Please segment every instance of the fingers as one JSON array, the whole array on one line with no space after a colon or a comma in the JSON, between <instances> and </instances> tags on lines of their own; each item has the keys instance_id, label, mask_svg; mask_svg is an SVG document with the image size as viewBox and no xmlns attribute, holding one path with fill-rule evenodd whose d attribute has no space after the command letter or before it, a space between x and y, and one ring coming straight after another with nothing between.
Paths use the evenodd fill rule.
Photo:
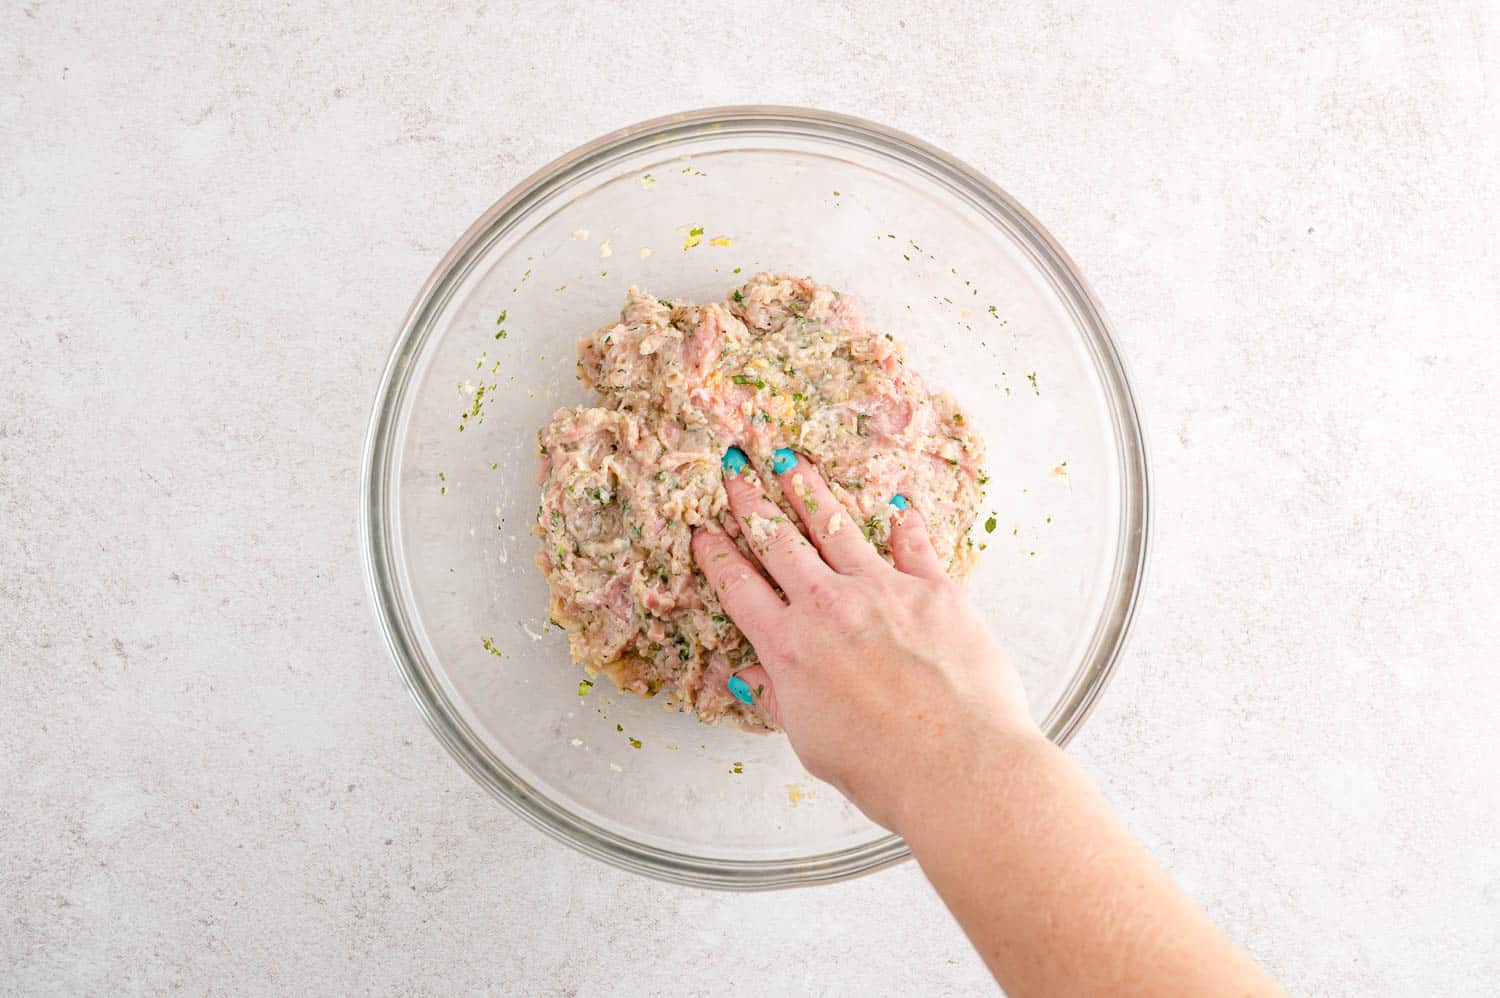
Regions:
<instances>
[{"instance_id":1,"label":"fingers","mask_svg":"<svg viewBox=\"0 0 1500 998\"><path fill-rule=\"evenodd\" d=\"M947 578L932 543L922 515L915 508L905 508L893 521L890 537L890 549L896 566L901 572L935 581L941 581Z\"/></svg>"},{"instance_id":2,"label":"fingers","mask_svg":"<svg viewBox=\"0 0 1500 998\"><path fill-rule=\"evenodd\" d=\"M766 712L777 726L782 726L774 685L768 672L762 665L755 665L737 672L729 681L728 686L731 693L742 702Z\"/></svg>"},{"instance_id":3,"label":"fingers","mask_svg":"<svg viewBox=\"0 0 1500 998\"><path fill-rule=\"evenodd\" d=\"M842 574L868 574L888 570L888 566L865 536L859 524L832 494L819 470L810 460L786 448L773 453L773 467L793 508L808 530L827 563Z\"/></svg>"},{"instance_id":4,"label":"fingers","mask_svg":"<svg viewBox=\"0 0 1500 998\"><path fill-rule=\"evenodd\" d=\"M730 538L717 529L700 529L692 536L692 550L694 558L720 602L736 625L754 645L774 633L778 614L785 609L785 604L752 564L743 556Z\"/></svg>"},{"instance_id":5,"label":"fingers","mask_svg":"<svg viewBox=\"0 0 1500 998\"><path fill-rule=\"evenodd\" d=\"M807 594L815 584L834 574L810 543L783 512L765 494L758 478L747 472L747 463L742 451L732 446L723 459L726 473L725 487L731 509L739 523L751 548L769 573L790 599Z\"/></svg>"}]
</instances>

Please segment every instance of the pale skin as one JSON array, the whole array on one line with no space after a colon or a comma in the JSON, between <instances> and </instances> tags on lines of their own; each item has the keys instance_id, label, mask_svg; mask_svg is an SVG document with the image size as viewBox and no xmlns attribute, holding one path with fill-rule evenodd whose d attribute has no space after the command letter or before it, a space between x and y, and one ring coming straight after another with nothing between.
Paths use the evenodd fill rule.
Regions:
<instances>
[{"instance_id":1,"label":"pale skin","mask_svg":"<svg viewBox=\"0 0 1500 998\"><path fill-rule=\"evenodd\" d=\"M958 585L945 576L917 508L901 513L890 535L894 567L883 559L832 495L812 461L801 455L795 466L778 476L807 537L769 501L753 471L726 478L730 506L744 529L750 516L774 517L773 530L746 531L760 564L747 561L727 536L713 528L697 531L692 552L724 607L755 648L762 664L741 672L763 709L782 727L808 771L836 786L873 820L905 837L917 860L1005 991L1012 996L1157 995L1278 995L1283 993L1183 895L1132 838L1081 769L1044 737L1030 717L1017 675Z\"/></svg>"}]
</instances>

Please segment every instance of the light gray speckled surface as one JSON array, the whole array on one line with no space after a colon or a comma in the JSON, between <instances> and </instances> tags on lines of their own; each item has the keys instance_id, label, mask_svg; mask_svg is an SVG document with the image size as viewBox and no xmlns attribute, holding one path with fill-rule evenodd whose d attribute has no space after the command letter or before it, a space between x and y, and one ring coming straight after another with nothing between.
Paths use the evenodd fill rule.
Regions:
<instances>
[{"instance_id":1,"label":"light gray speckled surface","mask_svg":"<svg viewBox=\"0 0 1500 998\"><path fill-rule=\"evenodd\" d=\"M823 890L744 897L683 890L616 873L543 838L482 795L422 727L370 622L355 549L356 470L367 405L397 321L441 252L496 196L556 154L623 123L700 104L767 102L825 105L907 129L978 165L1035 212L1073 254L1116 320L1153 436L1157 526L1148 593L1118 677L1075 749L1162 864L1294 993L1327 995L1491 993L1500 977L1500 640L1500 459L1500 139L1500 12L1491 4L1149 5L1124 11L1039 3L974 15L973 6L652 5L626 23L585 5L505 4L410 13L384 1L334 11L229 3L210 15L159 5L86 16L66 3L9 4L0 19L0 705L0 992L687 994L960 994L984 990L985 971L912 866Z\"/></svg>"}]
</instances>

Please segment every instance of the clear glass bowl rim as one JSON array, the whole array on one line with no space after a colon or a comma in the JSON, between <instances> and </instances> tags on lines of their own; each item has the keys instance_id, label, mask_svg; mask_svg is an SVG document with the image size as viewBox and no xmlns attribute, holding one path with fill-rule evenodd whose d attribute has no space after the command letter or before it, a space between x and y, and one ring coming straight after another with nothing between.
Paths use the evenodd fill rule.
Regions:
<instances>
[{"instance_id":1,"label":"clear glass bowl rim","mask_svg":"<svg viewBox=\"0 0 1500 998\"><path fill-rule=\"evenodd\" d=\"M798 135L838 142L891 158L922 172L996 222L1022 234L1079 321L1108 399L1120 462L1120 519L1116 559L1103 613L1082 664L1042 725L1049 738L1063 746L1074 736L1106 687L1124 644L1144 580L1151 518L1146 441L1126 370L1104 312L1072 261L1045 229L1011 197L976 170L917 138L863 119L822 110L777 106L729 106L694 110L649 120L609 133L547 164L503 196L466 231L434 269L405 317L377 391L364 446L359 517L360 547L367 586L379 628L425 721L449 753L477 782L524 819L557 839L609 864L670 882L721 889L758 890L837 881L872 872L910 857L906 843L895 834L832 853L780 860L730 860L679 853L636 842L586 820L535 791L488 751L450 704L422 650L401 583L393 476L403 429L402 406L428 336L452 294L492 244L516 226L553 193L638 150L702 136Z\"/></svg>"}]
</instances>

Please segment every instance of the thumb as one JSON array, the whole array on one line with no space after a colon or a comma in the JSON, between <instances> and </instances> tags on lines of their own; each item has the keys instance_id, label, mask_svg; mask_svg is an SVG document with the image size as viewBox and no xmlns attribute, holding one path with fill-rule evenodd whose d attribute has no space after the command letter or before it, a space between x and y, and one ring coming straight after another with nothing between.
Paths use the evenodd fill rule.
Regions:
<instances>
[{"instance_id":1,"label":"thumb","mask_svg":"<svg viewBox=\"0 0 1500 998\"><path fill-rule=\"evenodd\" d=\"M757 710L763 712L777 727L781 727L781 717L773 683L769 674L762 665L757 664L739 671L729 681L730 692L743 702L747 702Z\"/></svg>"}]
</instances>

